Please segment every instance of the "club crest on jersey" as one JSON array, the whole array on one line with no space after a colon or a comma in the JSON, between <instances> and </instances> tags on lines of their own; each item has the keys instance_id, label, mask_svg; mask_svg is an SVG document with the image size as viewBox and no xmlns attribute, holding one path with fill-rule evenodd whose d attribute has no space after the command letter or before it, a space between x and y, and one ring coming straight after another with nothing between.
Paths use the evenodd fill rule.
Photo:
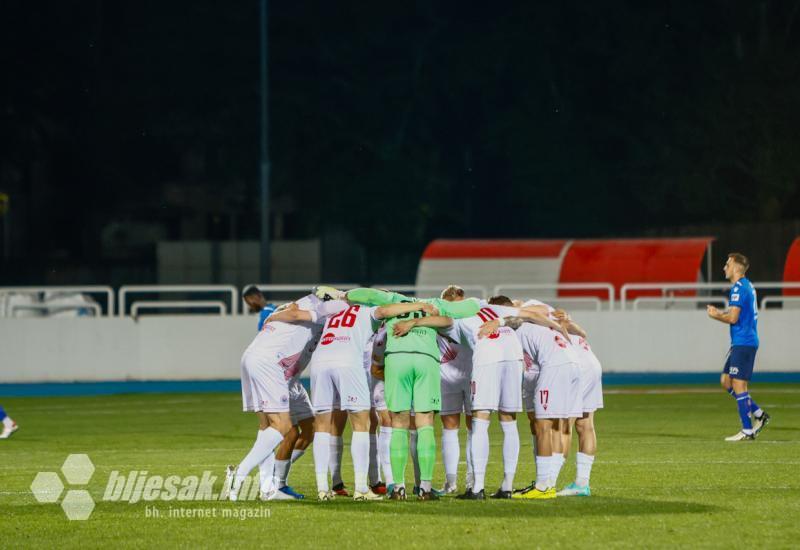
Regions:
<instances>
[{"instance_id":1,"label":"club crest on jersey","mask_svg":"<svg viewBox=\"0 0 800 550\"><path fill-rule=\"evenodd\" d=\"M488 338L493 340L498 338L500 337L500 333L498 332L492 332L488 337Z\"/></svg>"},{"instance_id":2,"label":"club crest on jersey","mask_svg":"<svg viewBox=\"0 0 800 550\"><path fill-rule=\"evenodd\" d=\"M289 401L288 395L282 395L281 398L281 402L284 404L288 403Z\"/></svg>"}]
</instances>

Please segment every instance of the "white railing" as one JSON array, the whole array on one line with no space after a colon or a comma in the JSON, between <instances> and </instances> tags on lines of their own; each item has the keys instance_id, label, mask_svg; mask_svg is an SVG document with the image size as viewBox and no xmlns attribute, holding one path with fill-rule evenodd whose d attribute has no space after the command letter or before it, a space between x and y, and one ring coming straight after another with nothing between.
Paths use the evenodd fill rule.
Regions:
<instances>
[{"instance_id":1,"label":"white railing","mask_svg":"<svg viewBox=\"0 0 800 550\"><path fill-rule=\"evenodd\" d=\"M88 294L99 294L105 296L106 302L106 316L115 316L114 290L108 286L24 286L22 287L0 287L0 296L4 293L41 293L66 292Z\"/></svg>"},{"instance_id":2,"label":"white railing","mask_svg":"<svg viewBox=\"0 0 800 550\"><path fill-rule=\"evenodd\" d=\"M378 284L370 286L371 288L380 289L386 289L400 293L411 293L417 295L421 293L426 293L432 296L438 297L444 287L440 285L405 285L387 284L383 285ZM464 285L460 287L469 295L478 292L483 300L488 297L488 288L480 285Z\"/></svg>"},{"instance_id":3,"label":"white railing","mask_svg":"<svg viewBox=\"0 0 800 550\"><path fill-rule=\"evenodd\" d=\"M120 287L118 295L119 315L121 317L125 316L128 295L139 293L159 294L166 293L207 293L226 294L230 296L230 308L229 313L234 314L238 313L237 309L238 295L239 293L236 287L232 285L129 285ZM195 303L195 300L187 300L186 303Z\"/></svg>"},{"instance_id":4,"label":"white railing","mask_svg":"<svg viewBox=\"0 0 800 550\"><path fill-rule=\"evenodd\" d=\"M771 303L780 303L784 304L788 302L793 304L795 303L800 304L800 296L768 296L762 299L760 308L762 311L767 309L767 305Z\"/></svg>"},{"instance_id":5,"label":"white railing","mask_svg":"<svg viewBox=\"0 0 800 550\"><path fill-rule=\"evenodd\" d=\"M649 290L661 291L661 300L666 301L674 300L676 292L707 291L708 295L688 297L700 301L716 298L709 293L716 290L728 291L732 285L727 282L717 283L629 283L622 286L620 293L621 297L620 304L621 309L625 311L628 301L628 297L632 291ZM752 284L756 290L767 290L800 289L800 282L756 282ZM777 302L779 297L764 297L762 301L770 298L770 303ZM648 298L660 298L652 296Z\"/></svg>"},{"instance_id":6,"label":"white railing","mask_svg":"<svg viewBox=\"0 0 800 550\"><path fill-rule=\"evenodd\" d=\"M670 304L692 304L696 305L700 303L718 304L722 304L723 308L727 308L729 304L728 300L723 297L701 296L679 297L672 296L662 297L645 296L635 298L632 303L632 310L635 311L639 310L639 305L644 304L659 304L663 306L663 309L667 309Z\"/></svg>"},{"instance_id":7,"label":"white railing","mask_svg":"<svg viewBox=\"0 0 800 550\"><path fill-rule=\"evenodd\" d=\"M88 302L81 304L59 305L35 304L17 304L11 306L11 316L14 317L17 311L44 311L50 314L55 314L67 311L79 311L85 309L90 309L94 312L94 316L98 317L102 315L102 309L99 304L92 302Z\"/></svg>"},{"instance_id":8,"label":"white railing","mask_svg":"<svg viewBox=\"0 0 800 550\"><path fill-rule=\"evenodd\" d=\"M139 317L139 309L210 309L212 308L217 309L220 316L227 316L226 311L227 307L225 303L221 301L138 301L133 303L132 302L130 315L135 318Z\"/></svg>"},{"instance_id":9,"label":"white railing","mask_svg":"<svg viewBox=\"0 0 800 550\"><path fill-rule=\"evenodd\" d=\"M602 291L606 294L608 306L608 310L613 310L615 303L615 293L614 286L610 283L543 283L541 284L503 284L495 286L493 290L493 295L504 294L516 294L527 291L555 291L557 295L559 290L589 290ZM560 297L556 296L551 300L572 300L580 297L572 297L568 296ZM598 297L583 297L596 300L599 305L601 302ZM536 298L536 296L528 296L531 298Z\"/></svg>"}]
</instances>

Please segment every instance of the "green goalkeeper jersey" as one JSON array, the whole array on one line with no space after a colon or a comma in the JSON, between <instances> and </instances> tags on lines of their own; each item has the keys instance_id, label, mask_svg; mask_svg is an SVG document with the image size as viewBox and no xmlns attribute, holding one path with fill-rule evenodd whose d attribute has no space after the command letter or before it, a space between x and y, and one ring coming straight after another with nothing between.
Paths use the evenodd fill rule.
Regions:
<instances>
[{"instance_id":1,"label":"green goalkeeper jersey","mask_svg":"<svg viewBox=\"0 0 800 550\"><path fill-rule=\"evenodd\" d=\"M394 292L388 292L372 289L362 288L348 291L347 298L350 302L372 306L380 306L398 303L425 302L433 305L439 310L440 315L455 318L462 318L476 315L480 308L479 302L475 299L467 299L462 301L452 302L438 298L424 299L413 298ZM438 362L440 358L440 353L436 338L437 334L436 329L425 327L415 327L406 335L402 337L395 337L393 333L393 327L397 322L427 316L424 311L414 311L398 317L394 317L386 320L387 339L385 354L404 353L422 354L432 357Z\"/></svg>"}]
</instances>

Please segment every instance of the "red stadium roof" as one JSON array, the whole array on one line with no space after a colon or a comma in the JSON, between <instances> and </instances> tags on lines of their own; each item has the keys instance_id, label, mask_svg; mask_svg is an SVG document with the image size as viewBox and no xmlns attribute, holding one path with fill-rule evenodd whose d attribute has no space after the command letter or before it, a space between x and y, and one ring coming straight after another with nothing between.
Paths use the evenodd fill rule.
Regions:
<instances>
[{"instance_id":1,"label":"red stadium roof","mask_svg":"<svg viewBox=\"0 0 800 550\"><path fill-rule=\"evenodd\" d=\"M645 239L582 240L573 242L562 264L559 283L608 282L613 283L618 295L623 284L629 283L670 282L696 282L704 255L713 238L709 237L699 238ZM599 291L561 290L559 296L604 296ZM629 299L638 296L656 294L656 291L639 291L630 294ZM695 292L684 292L684 296Z\"/></svg>"},{"instance_id":2,"label":"red stadium roof","mask_svg":"<svg viewBox=\"0 0 800 550\"><path fill-rule=\"evenodd\" d=\"M434 259L469 259L524 258L558 258L568 240L451 240L439 239L431 242L425 250L422 257L427 260Z\"/></svg>"},{"instance_id":3,"label":"red stadium roof","mask_svg":"<svg viewBox=\"0 0 800 550\"><path fill-rule=\"evenodd\" d=\"M784 269L783 280L785 282L800 282L800 237L797 237L790 247L787 255ZM783 289L783 296L800 296L800 289Z\"/></svg>"}]
</instances>

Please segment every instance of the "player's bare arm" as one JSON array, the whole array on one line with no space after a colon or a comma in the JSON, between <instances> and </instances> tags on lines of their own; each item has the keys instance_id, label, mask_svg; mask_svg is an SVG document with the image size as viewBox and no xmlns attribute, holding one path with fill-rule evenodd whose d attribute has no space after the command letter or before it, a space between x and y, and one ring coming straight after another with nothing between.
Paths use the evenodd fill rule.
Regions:
<instances>
[{"instance_id":1,"label":"player's bare arm","mask_svg":"<svg viewBox=\"0 0 800 550\"><path fill-rule=\"evenodd\" d=\"M484 338L496 332L500 326L509 326L515 330L521 326L522 322L528 322L556 330L569 339L568 331L560 324L545 315L527 310L520 309L520 314L516 316L507 317L502 320L496 319L485 323L479 328L478 338Z\"/></svg>"},{"instance_id":2,"label":"player's bare arm","mask_svg":"<svg viewBox=\"0 0 800 550\"><path fill-rule=\"evenodd\" d=\"M732 325L738 323L741 308L734 306L729 307L728 309L723 311L713 306L709 305L707 308L707 313L709 317L724 323Z\"/></svg>"},{"instance_id":3,"label":"player's bare arm","mask_svg":"<svg viewBox=\"0 0 800 550\"><path fill-rule=\"evenodd\" d=\"M393 328L393 332L394 336L399 337L405 336L409 332L415 327L444 328L448 328L453 325L453 321L450 317L438 316L429 316L420 318L397 322Z\"/></svg>"},{"instance_id":4,"label":"player's bare arm","mask_svg":"<svg viewBox=\"0 0 800 550\"><path fill-rule=\"evenodd\" d=\"M553 318L557 321L571 334L586 338L587 334L585 330L577 324L565 310L559 309L552 313Z\"/></svg>"}]
</instances>

